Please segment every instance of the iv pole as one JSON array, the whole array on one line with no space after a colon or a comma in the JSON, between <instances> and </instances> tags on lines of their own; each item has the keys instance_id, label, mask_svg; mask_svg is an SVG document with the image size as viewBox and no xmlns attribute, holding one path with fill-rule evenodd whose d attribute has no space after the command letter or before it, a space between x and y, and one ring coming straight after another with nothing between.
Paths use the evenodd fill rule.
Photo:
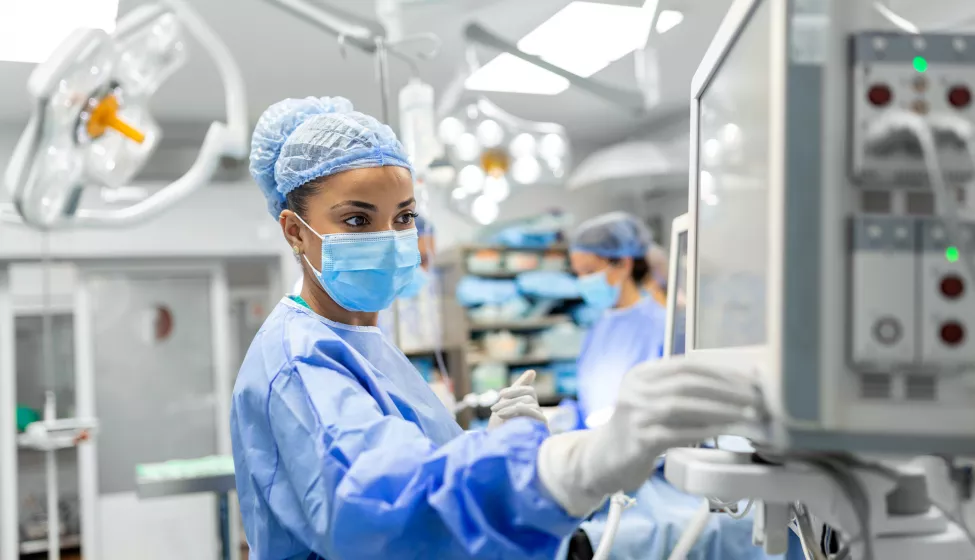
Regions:
<instances>
[{"instance_id":1,"label":"iv pole","mask_svg":"<svg viewBox=\"0 0 975 560\"><path fill-rule=\"evenodd\" d=\"M426 59L433 58L439 49L440 41L435 35L427 33L406 37L399 41L393 42L389 40L387 31L381 23L357 16L321 1L303 0L265 0L270 3L323 30L336 37L343 54L345 45L350 45L365 53L375 57L380 93L382 122L396 128L390 121L391 116L390 101L389 56L395 56L408 63L415 74L417 69L414 59L398 50L403 44L423 39L431 41L434 45L430 50L416 54L416 58Z\"/></svg>"}]
</instances>

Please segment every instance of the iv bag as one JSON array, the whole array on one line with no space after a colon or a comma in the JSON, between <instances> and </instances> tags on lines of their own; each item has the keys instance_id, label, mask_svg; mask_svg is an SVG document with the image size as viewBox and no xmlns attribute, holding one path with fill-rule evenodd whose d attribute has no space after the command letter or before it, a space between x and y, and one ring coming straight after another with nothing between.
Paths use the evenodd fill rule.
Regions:
<instances>
[{"instance_id":1,"label":"iv bag","mask_svg":"<svg viewBox=\"0 0 975 560\"><path fill-rule=\"evenodd\" d=\"M399 93L400 127L400 138L418 174L422 176L431 163L442 154L442 148L438 140L435 123L434 88L414 77Z\"/></svg>"}]
</instances>

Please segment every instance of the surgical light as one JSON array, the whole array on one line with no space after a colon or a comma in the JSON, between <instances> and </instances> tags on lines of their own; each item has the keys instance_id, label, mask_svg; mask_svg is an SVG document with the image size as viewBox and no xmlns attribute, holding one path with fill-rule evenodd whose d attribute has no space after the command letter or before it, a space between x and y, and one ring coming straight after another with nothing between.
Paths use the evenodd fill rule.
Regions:
<instances>
[{"instance_id":1,"label":"surgical light","mask_svg":"<svg viewBox=\"0 0 975 560\"><path fill-rule=\"evenodd\" d=\"M477 138L481 145L488 148L494 148L500 145L504 138L504 131L500 125L495 121L491 119L485 119L477 125Z\"/></svg>"},{"instance_id":2,"label":"surgical light","mask_svg":"<svg viewBox=\"0 0 975 560\"><path fill-rule=\"evenodd\" d=\"M509 147L510 154L516 158L533 157L536 153L536 141L534 136L529 133L519 133L512 141Z\"/></svg>"},{"instance_id":3,"label":"surgical light","mask_svg":"<svg viewBox=\"0 0 975 560\"><path fill-rule=\"evenodd\" d=\"M511 169L512 178L517 182L525 185L537 182L541 174L541 167L537 159L531 156L516 158Z\"/></svg>"},{"instance_id":4,"label":"surgical light","mask_svg":"<svg viewBox=\"0 0 975 560\"><path fill-rule=\"evenodd\" d=\"M444 144L452 145L456 143L465 131L464 124L458 119L454 117L446 117L440 123L438 129L438 133L441 140Z\"/></svg>"},{"instance_id":5,"label":"surgical light","mask_svg":"<svg viewBox=\"0 0 975 560\"><path fill-rule=\"evenodd\" d=\"M458 185L463 192L468 193L474 193L478 192L484 187L485 181L485 175L482 169L476 165L466 165L458 174Z\"/></svg>"},{"instance_id":6,"label":"surgical light","mask_svg":"<svg viewBox=\"0 0 975 560\"><path fill-rule=\"evenodd\" d=\"M551 160L558 159L565 155L566 149L566 144L562 136L551 133L545 135L542 139L539 148L539 152L542 157Z\"/></svg>"},{"instance_id":7,"label":"surgical light","mask_svg":"<svg viewBox=\"0 0 975 560\"><path fill-rule=\"evenodd\" d=\"M481 148L476 137L472 133L464 132L458 139L454 146L454 150L457 158L465 162L473 161L477 158Z\"/></svg>"},{"instance_id":8,"label":"surgical light","mask_svg":"<svg viewBox=\"0 0 975 560\"><path fill-rule=\"evenodd\" d=\"M495 202L499 203L507 199L510 194L510 185L507 179L503 176L494 177L490 176L484 180L483 189L483 196Z\"/></svg>"},{"instance_id":9,"label":"surgical light","mask_svg":"<svg viewBox=\"0 0 975 560\"><path fill-rule=\"evenodd\" d=\"M28 89L36 107L11 157L3 179L17 212L6 206L0 209L3 218L47 229L80 226L123 226L140 222L208 183L224 157L245 158L249 147L247 113L242 76L225 45L182 0L167 0L138 7L120 20L112 35L101 29L77 29L56 48L48 60L35 68L28 81ZM194 165L182 177L132 206L107 210L78 208L83 188L118 188L133 180L151 156L161 137L161 129L148 110L149 100L165 80L187 62L186 35L190 35L213 58L225 88L227 123L212 122Z\"/></svg>"},{"instance_id":10,"label":"surgical light","mask_svg":"<svg viewBox=\"0 0 975 560\"><path fill-rule=\"evenodd\" d=\"M440 115L441 123L450 122L445 128L463 129L457 140L445 153L445 160L457 170L457 180L447 201L453 208L480 223L489 211L488 201L500 202L507 199L515 189L526 185L559 183L571 159L568 138L564 128L556 123L533 122L507 113L486 99L467 92L455 99L451 108L442 111ZM456 119L456 124L447 119Z\"/></svg>"},{"instance_id":11,"label":"surgical light","mask_svg":"<svg viewBox=\"0 0 975 560\"><path fill-rule=\"evenodd\" d=\"M487 225L493 222L497 219L499 212L498 203L485 195L481 195L474 200L471 207L471 213L473 218L482 225Z\"/></svg>"}]
</instances>

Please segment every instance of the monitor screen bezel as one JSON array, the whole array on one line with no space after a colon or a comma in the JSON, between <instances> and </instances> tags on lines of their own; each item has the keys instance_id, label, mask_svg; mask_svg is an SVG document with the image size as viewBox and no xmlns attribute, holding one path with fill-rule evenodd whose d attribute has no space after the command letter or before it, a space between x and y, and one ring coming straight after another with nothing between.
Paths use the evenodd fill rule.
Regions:
<instances>
[{"instance_id":1,"label":"monitor screen bezel","mask_svg":"<svg viewBox=\"0 0 975 560\"><path fill-rule=\"evenodd\" d=\"M779 287L771 276L767 278L767 321L768 337L764 345L707 349L698 349L696 335L698 284L697 259L697 233L699 210L700 120L701 100L754 15L764 2L769 2L771 24L769 30L770 36L769 69L771 75L769 149L769 211L768 216L769 238L769 275L776 274L775 264L779 249L775 232L781 231L781 214L774 211L782 197L780 178L783 174L784 162L782 151L774 147L782 145L784 130L783 120L784 90L786 64L785 33L774 22L784 20L787 9L787 0L736 0L730 8L692 80L690 122L690 158L688 201L688 236L685 353L728 363L738 363L743 367L768 366L770 358L767 351L776 347L772 338L781 322L773 311L782 299Z\"/></svg>"},{"instance_id":2,"label":"monitor screen bezel","mask_svg":"<svg viewBox=\"0 0 975 560\"><path fill-rule=\"evenodd\" d=\"M672 220L670 249L668 270L667 311L667 319L665 329L664 357L670 357L674 355L673 350L677 312L677 295L683 288L686 298L686 283L690 280L688 274L684 273L685 286L678 286L679 270L681 259L680 249L682 236L688 237L685 249L689 250L689 232L690 214L684 214ZM685 354L686 352L686 333L685 335Z\"/></svg>"}]
</instances>

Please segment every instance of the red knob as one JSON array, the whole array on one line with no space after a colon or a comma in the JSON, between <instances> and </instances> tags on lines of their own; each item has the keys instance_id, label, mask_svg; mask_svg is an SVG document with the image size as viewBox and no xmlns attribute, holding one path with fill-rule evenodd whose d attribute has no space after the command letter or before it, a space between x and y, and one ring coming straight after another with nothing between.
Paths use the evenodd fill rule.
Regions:
<instances>
[{"instance_id":1,"label":"red knob","mask_svg":"<svg viewBox=\"0 0 975 560\"><path fill-rule=\"evenodd\" d=\"M965 329L960 323L953 321L942 324L940 333L942 340L946 345L952 346L956 346L962 343L965 337Z\"/></svg>"},{"instance_id":2,"label":"red knob","mask_svg":"<svg viewBox=\"0 0 975 560\"><path fill-rule=\"evenodd\" d=\"M887 85L878 84L871 87L868 92L868 99L872 105L883 107L887 105L893 100L893 94L891 90Z\"/></svg>"},{"instance_id":3,"label":"red knob","mask_svg":"<svg viewBox=\"0 0 975 560\"><path fill-rule=\"evenodd\" d=\"M951 105L959 109L964 108L970 105L972 101L972 91L966 86L958 85L950 88L948 95L948 100Z\"/></svg>"},{"instance_id":4,"label":"red knob","mask_svg":"<svg viewBox=\"0 0 975 560\"><path fill-rule=\"evenodd\" d=\"M965 287L964 280L959 276L952 274L942 278L940 285L941 292L947 299L957 299L964 293Z\"/></svg>"}]
</instances>

